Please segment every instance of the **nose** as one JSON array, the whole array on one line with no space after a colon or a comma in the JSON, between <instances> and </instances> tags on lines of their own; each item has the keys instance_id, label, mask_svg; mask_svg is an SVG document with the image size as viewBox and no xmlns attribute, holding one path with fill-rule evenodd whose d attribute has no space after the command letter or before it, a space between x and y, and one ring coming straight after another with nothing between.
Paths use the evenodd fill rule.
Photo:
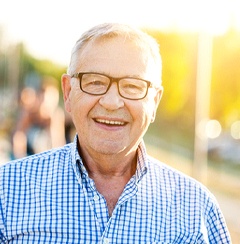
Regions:
<instances>
[{"instance_id":1,"label":"nose","mask_svg":"<svg viewBox=\"0 0 240 244\"><path fill-rule=\"evenodd\" d=\"M117 83L114 82L109 89L106 94L102 95L99 101L100 105L104 107L106 109L111 110L115 110L120 108L124 106L124 102L122 97L119 94L118 90Z\"/></svg>"}]
</instances>

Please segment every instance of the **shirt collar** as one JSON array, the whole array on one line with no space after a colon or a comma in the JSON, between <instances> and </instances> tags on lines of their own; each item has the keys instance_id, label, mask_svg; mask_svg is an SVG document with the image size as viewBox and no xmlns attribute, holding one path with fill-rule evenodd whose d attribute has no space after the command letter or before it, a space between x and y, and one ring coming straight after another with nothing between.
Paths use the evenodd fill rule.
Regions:
<instances>
[{"instance_id":1,"label":"shirt collar","mask_svg":"<svg viewBox=\"0 0 240 244\"><path fill-rule=\"evenodd\" d=\"M145 145L143 140L142 140L139 145L137 151L137 165L135 177L136 181L136 183L137 185L142 178L147 172L148 159Z\"/></svg>"},{"instance_id":2,"label":"shirt collar","mask_svg":"<svg viewBox=\"0 0 240 244\"><path fill-rule=\"evenodd\" d=\"M82 159L79 154L78 149L78 136L77 133L72 144L71 150L72 160L72 165L76 175L77 175L77 178L80 179L82 174L84 173L87 174L87 171L83 164Z\"/></svg>"},{"instance_id":3,"label":"shirt collar","mask_svg":"<svg viewBox=\"0 0 240 244\"><path fill-rule=\"evenodd\" d=\"M147 170L148 159L145 145L143 140L142 140L139 145L137 151L137 166L135 176L136 184L140 183L139 182L145 174L146 174ZM72 155L72 160L73 166L75 173L79 176L83 174L84 174L88 175L87 171L84 165L83 164L82 159L79 154L78 149L78 136L76 135L73 142L71 151Z\"/></svg>"}]
</instances>

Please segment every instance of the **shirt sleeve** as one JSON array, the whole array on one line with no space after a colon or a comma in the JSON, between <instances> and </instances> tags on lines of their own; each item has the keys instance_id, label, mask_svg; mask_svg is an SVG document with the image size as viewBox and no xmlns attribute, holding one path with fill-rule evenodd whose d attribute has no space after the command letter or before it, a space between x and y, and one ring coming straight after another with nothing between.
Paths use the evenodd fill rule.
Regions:
<instances>
[{"instance_id":1,"label":"shirt sleeve","mask_svg":"<svg viewBox=\"0 0 240 244\"><path fill-rule=\"evenodd\" d=\"M2 175L2 169L0 169L0 244L5 243L6 243L6 239L4 235L5 231L5 227L4 212L4 203L3 192Z\"/></svg>"},{"instance_id":2,"label":"shirt sleeve","mask_svg":"<svg viewBox=\"0 0 240 244\"><path fill-rule=\"evenodd\" d=\"M217 202L212 202L212 206L210 208L208 213L207 214L207 223L206 223L208 235L209 243L231 243L231 239L225 220L223 215Z\"/></svg>"}]
</instances>

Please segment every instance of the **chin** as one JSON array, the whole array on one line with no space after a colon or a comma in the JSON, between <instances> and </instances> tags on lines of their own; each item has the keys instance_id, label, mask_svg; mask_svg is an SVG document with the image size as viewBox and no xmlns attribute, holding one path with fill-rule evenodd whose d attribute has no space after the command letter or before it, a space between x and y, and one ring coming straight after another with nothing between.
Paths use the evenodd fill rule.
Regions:
<instances>
[{"instance_id":1,"label":"chin","mask_svg":"<svg viewBox=\"0 0 240 244\"><path fill-rule=\"evenodd\" d=\"M127 145L119 144L119 142L113 141L103 141L105 142L100 142L95 144L93 147L94 150L99 153L107 155L110 155L119 153L125 150Z\"/></svg>"}]
</instances>

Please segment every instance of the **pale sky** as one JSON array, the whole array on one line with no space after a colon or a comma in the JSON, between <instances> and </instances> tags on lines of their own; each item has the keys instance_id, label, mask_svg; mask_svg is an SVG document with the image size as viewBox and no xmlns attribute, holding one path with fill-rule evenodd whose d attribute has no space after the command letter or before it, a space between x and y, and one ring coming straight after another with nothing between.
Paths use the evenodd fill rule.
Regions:
<instances>
[{"instance_id":1,"label":"pale sky","mask_svg":"<svg viewBox=\"0 0 240 244\"><path fill-rule=\"evenodd\" d=\"M20 41L24 42L29 52L37 58L47 58L64 65L68 64L72 47L82 32L96 24L104 22L120 22L132 24L141 27L159 28L163 31L179 30L184 31L209 31L215 34L221 34L225 32L229 26L233 24L240 30L240 0L137 0L37 0L0 0L0 25L3 30L3 39L1 45L7 45Z\"/></svg>"}]
</instances>

